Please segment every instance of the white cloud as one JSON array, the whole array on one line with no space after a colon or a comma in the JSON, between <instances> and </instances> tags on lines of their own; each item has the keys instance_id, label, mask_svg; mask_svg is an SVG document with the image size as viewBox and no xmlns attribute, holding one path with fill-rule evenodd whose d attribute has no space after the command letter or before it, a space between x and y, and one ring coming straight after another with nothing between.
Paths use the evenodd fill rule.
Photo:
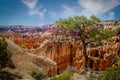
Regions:
<instances>
[{"instance_id":1,"label":"white cloud","mask_svg":"<svg viewBox=\"0 0 120 80\"><path fill-rule=\"evenodd\" d=\"M69 16L73 16L78 15L81 13L74 10L74 9L65 5L62 5L63 9L63 11L61 15L61 16L65 17ZM68 16L66 16L66 15L67 15Z\"/></svg>"},{"instance_id":2,"label":"white cloud","mask_svg":"<svg viewBox=\"0 0 120 80\"><path fill-rule=\"evenodd\" d=\"M117 6L120 5L120 0L78 0L79 5L83 7L85 9L81 12L87 12L91 14L91 13L97 15L97 16L101 16L106 13L108 12ZM113 15L113 12L112 13Z\"/></svg>"},{"instance_id":3,"label":"white cloud","mask_svg":"<svg viewBox=\"0 0 120 80\"><path fill-rule=\"evenodd\" d=\"M100 17L102 19L114 19L115 15L114 16L115 13L111 11L113 9L119 5L120 5L120 0L76 0L78 1L78 5L72 6L68 6L64 4L65 5L62 5L63 10L59 13L56 12L56 15L60 17L58 18L65 18L71 16L80 15L84 15L88 17L94 14L95 15L98 17ZM55 15L55 11L54 13L53 17Z\"/></svg>"},{"instance_id":4,"label":"white cloud","mask_svg":"<svg viewBox=\"0 0 120 80\"><path fill-rule=\"evenodd\" d=\"M28 8L33 9L35 8L38 0L22 0L22 1Z\"/></svg>"},{"instance_id":5,"label":"white cloud","mask_svg":"<svg viewBox=\"0 0 120 80\"><path fill-rule=\"evenodd\" d=\"M39 17L42 18L46 12L47 10L48 9L44 9L40 10L42 9L40 8L41 9L37 8L37 4L38 0L22 0L23 3L29 8L29 12L28 12L30 16L35 15L41 16Z\"/></svg>"},{"instance_id":6,"label":"white cloud","mask_svg":"<svg viewBox=\"0 0 120 80\"><path fill-rule=\"evenodd\" d=\"M46 14L47 9L42 10L39 14L40 16L44 16L45 12Z\"/></svg>"},{"instance_id":7,"label":"white cloud","mask_svg":"<svg viewBox=\"0 0 120 80\"><path fill-rule=\"evenodd\" d=\"M34 10L30 10L29 13L30 16L35 15L37 15L41 17L39 18L43 18L43 17L47 10L46 9L39 11L39 9L32 9Z\"/></svg>"},{"instance_id":8,"label":"white cloud","mask_svg":"<svg viewBox=\"0 0 120 80\"><path fill-rule=\"evenodd\" d=\"M57 20L60 18L63 18L72 17L76 15L80 15L81 13L78 11L77 11L70 7L66 5L62 5L62 9L63 8L61 12L54 12L50 11L49 13L49 17L52 19Z\"/></svg>"}]
</instances>

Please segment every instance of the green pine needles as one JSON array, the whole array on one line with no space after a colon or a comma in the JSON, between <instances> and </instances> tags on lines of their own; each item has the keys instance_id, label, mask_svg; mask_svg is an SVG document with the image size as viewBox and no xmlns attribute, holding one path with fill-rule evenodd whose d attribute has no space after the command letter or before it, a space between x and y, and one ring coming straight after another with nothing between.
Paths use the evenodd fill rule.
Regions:
<instances>
[{"instance_id":1,"label":"green pine needles","mask_svg":"<svg viewBox=\"0 0 120 80\"><path fill-rule=\"evenodd\" d=\"M110 67L112 68L108 68L104 73L99 76L98 80L120 80L120 67Z\"/></svg>"},{"instance_id":2,"label":"green pine needles","mask_svg":"<svg viewBox=\"0 0 120 80\"><path fill-rule=\"evenodd\" d=\"M5 68L10 61L11 57L11 55L9 51L7 49L7 45L8 45L4 37L2 38L0 38L0 69Z\"/></svg>"}]
</instances>

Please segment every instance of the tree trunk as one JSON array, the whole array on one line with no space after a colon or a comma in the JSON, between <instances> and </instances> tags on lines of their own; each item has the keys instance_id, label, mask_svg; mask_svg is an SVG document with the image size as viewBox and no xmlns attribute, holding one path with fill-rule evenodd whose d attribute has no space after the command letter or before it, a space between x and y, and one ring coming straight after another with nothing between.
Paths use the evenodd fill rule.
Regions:
<instances>
[{"instance_id":1,"label":"tree trunk","mask_svg":"<svg viewBox=\"0 0 120 80\"><path fill-rule=\"evenodd\" d=\"M82 52L84 56L84 68L83 66L85 73L87 70L88 58L88 56L86 50L86 45L84 41L82 41Z\"/></svg>"}]
</instances>

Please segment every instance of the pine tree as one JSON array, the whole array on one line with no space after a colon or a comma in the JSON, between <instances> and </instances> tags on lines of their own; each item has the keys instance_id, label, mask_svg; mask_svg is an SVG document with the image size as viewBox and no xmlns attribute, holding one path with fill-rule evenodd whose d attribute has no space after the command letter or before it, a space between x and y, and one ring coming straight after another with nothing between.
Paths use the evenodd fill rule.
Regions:
<instances>
[{"instance_id":1,"label":"pine tree","mask_svg":"<svg viewBox=\"0 0 120 80\"><path fill-rule=\"evenodd\" d=\"M1 39L0 40L0 69L5 68L9 62L11 58L11 54L10 53L7 49L7 45L8 45L4 37Z\"/></svg>"},{"instance_id":2,"label":"pine tree","mask_svg":"<svg viewBox=\"0 0 120 80\"><path fill-rule=\"evenodd\" d=\"M87 69L88 57L86 49L87 50L88 43L94 42L99 43L104 39L107 40L111 40L111 38L112 34L111 34L113 31L109 29L104 30L99 28L95 28L98 27L100 24L100 19L93 15L89 18L89 19L84 16L76 16L72 18L70 17L67 19L60 19L60 20L56 22L57 26L64 30L72 31L73 30L79 31L79 32L78 36L80 37L79 41L80 40L82 44L82 49L84 57L84 71L86 72Z\"/></svg>"}]
</instances>

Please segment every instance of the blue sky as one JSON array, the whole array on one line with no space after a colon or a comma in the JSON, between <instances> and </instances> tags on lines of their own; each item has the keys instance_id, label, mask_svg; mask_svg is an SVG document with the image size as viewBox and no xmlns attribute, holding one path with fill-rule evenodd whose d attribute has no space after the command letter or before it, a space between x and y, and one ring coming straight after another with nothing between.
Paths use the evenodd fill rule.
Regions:
<instances>
[{"instance_id":1,"label":"blue sky","mask_svg":"<svg viewBox=\"0 0 120 80\"><path fill-rule=\"evenodd\" d=\"M36 26L43 25L51 24L55 23L55 21L61 18L74 17L72 16L81 15L86 15L84 16L88 17L93 14L100 18L102 20L116 20L120 19L120 0L0 0L0 25L32 25Z\"/></svg>"}]
</instances>

